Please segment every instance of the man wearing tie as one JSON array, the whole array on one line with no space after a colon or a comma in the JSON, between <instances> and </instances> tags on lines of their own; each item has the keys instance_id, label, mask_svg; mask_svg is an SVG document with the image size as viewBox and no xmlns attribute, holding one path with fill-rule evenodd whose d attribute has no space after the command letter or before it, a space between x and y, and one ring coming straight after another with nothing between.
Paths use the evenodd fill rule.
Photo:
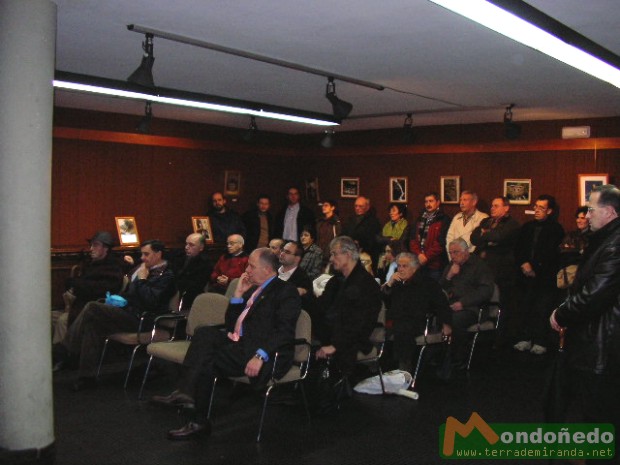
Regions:
<instances>
[{"instance_id":1,"label":"man wearing tie","mask_svg":"<svg viewBox=\"0 0 620 465\"><path fill-rule=\"evenodd\" d=\"M248 376L254 386L265 385L272 372L274 354L277 348L294 340L296 323L301 310L301 300L295 286L278 278L279 259L267 248L258 248L249 257L246 272L242 274L226 313L226 331L213 327L201 327L195 333L184 361L185 370L178 390L166 397L156 396L151 400L158 403L177 406L195 401L194 417L182 428L169 431L168 438L172 440L184 440L200 435L209 435L211 427L207 415L214 378L218 376ZM281 377L287 372L293 361L293 349L279 353L276 378Z\"/></svg>"}]
</instances>

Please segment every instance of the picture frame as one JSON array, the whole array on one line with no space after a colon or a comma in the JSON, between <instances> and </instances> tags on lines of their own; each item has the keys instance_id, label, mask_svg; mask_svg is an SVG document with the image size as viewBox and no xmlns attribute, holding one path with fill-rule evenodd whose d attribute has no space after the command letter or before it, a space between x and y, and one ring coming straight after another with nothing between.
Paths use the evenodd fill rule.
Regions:
<instances>
[{"instance_id":1,"label":"picture frame","mask_svg":"<svg viewBox=\"0 0 620 465\"><path fill-rule=\"evenodd\" d=\"M458 204L460 197L460 176L450 175L452 176L440 176L440 197L441 203L446 204Z\"/></svg>"},{"instance_id":2,"label":"picture frame","mask_svg":"<svg viewBox=\"0 0 620 465\"><path fill-rule=\"evenodd\" d=\"M389 187L390 203L408 203L408 177L398 176L400 177L389 177Z\"/></svg>"},{"instance_id":3,"label":"picture frame","mask_svg":"<svg viewBox=\"0 0 620 465\"><path fill-rule=\"evenodd\" d=\"M241 187L241 172L236 170L225 170L225 176L224 195L232 196L236 196L240 195Z\"/></svg>"},{"instance_id":4,"label":"picture frame","mask_svg":"<svg viewBox=\"0 0 620 465\"><path fill-rule=\"evenodd\" d=\"M121 217L115 217L115 222L117 229L119 240L121 247L126 246L135 246L140 244L140 243L137 225L135 217L127 216Z\"/></svg>"},{"instance_id":5,"label":"picture frame","mask_svg":"<svg viewBox=\"0 0 620 465\"><path fill-rule=\"evenodd\" d=\"M517 205L530 205L532 200L531 179L504 179L504 188L503 195L508 199L510 204Z\"/></svg>"},{"instance_id":6,"label":"picture frame","mask_svg":"<svg viewBox=\"0 0 620 465\"><path fill-rule=\"evenodd\" d=\"M609 183L609 175L606 173L598 173L594 174L578 174L578 206L584 206L588 204L588 198L594 187L600 186Z\"/></svg>"},{"instance_id":7,"label":"picture frame","mask_svg":"<svg viewBox=\"0 0 620 465\"><path fill-rule=\"evenodd\" d=\"M205 238L205 243L210 244L214 244L214 239L209 216L191 216L193 232L202 234Z\"/></svg>"},{"instance_id":8,"label":"picture frame","mask_svg":"<svg viewBox=\"0 0 620 465\"><path fill-rule=\"evenodd\" d=\"M354 178L350 177L341 178L341 198L355 198L359 196L360 190L360 178L358 177Z\"/></svg>"},{"instance_id":9,"label":"picture frame","mask_svg":"<svg viewBox=\"0 0 620 465\"><path fill-rule=\"evenodd\" d=\"M319 186L319 181L317 176L313 178L307 178L305 181L305 187L306 199L311 205L320 201Z\"/></svg>"}]
</instances>

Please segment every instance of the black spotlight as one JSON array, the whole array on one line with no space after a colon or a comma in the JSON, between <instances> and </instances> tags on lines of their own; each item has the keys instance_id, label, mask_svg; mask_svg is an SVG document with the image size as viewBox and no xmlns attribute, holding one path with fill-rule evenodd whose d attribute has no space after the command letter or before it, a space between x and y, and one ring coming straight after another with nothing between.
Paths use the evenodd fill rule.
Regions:
<instances>
[{"instance_id":1,"label":"black spotlight","mask_svg":"<svg viewBox=\"0 0 620 465\"><path fill-rule=\"evenodd\" d=\"M409 145L414 143L415 139L415 135L413 127L412 113L407 113L403 126L403 132L402 136L403 143Z\"/></svg>"},{"instance_id":2,"label":"black spotlight","mask_svg":"<svg viewBox=\"0 0 620 465\"><path fill-rule=\"evenodd\" d=\"M333 129L327 129L324 134L324 136L321 142L321 146L324 148L328 149L332 148L334 144L335 132Z\"/></svg>"},{"instance_id":3,"label":"black spotlight","mask_svg":"<svg viewBox=\"0 0 620 465\"><path fill-rule=\"evenodd\" d=\"M251 142L257 137L258 133L258 129L255 116L251 116L250 124L248 129L243 136L243 140L246 142Z\"/></svg>"},{"instance_id":4,"label":"black spotlight","mask_svg":"<svg viewBox=\"0 0 620 465\"><path fill-rule=\"evenodd\" d=\"M136 131L143 134L149 134L151 130L152 112L152 107L151 102L146 102L145 109L145 114L137 126Z\"/></svg>"},{"instance_id":5,"label":"black spotlight","mask_svg":"<svg viewBox=\"0 0 620 465\"><path fill-rule=\"evenodd\" d=\"M351 103L339 99L336 95L334 78L328 76L328 82L326 88L326 97L332 105L333 109L333 113L336 118L343 119L347 117L352 110L353 106Z\"/></svg>"},{"instance_id":6,"label":"black spotlight","mask_svg":"<svg viewBox=\"0 0 620 465\"><path fill-rule=\"evenodd\" d=\"M152 70L155 59L153 53L153 34L146 33L145 40L142 45L144 52L141 63L137 69L127 78L128 82L151 88L155 87Z\"/></svg>"},{"instance_id":7,"label":"black spotlight","mask_svg":"<svg viewBox=\"0 0 620 465\"><path fill-rule=\"evenodd\" d=\"M518 139L521 134L521 126L517 124L512 121L513 114L512 113L512 109L516 104L511 104L506 107L503 120L504 122L504 132L505 138L512 140Z\"/></svg>"}]
</instances>

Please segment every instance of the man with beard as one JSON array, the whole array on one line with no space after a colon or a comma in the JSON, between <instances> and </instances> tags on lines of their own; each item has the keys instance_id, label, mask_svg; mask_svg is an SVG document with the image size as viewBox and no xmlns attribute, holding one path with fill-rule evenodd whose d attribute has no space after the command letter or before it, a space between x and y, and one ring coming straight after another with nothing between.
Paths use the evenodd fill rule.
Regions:
<instances>
[{"instance_id":1,"label":"man with beard","mask_svg":"<svg viewBox=\"0 0 620 465\"><path fill-rule=\"evenodd\" d=\"M246 232L245 227L240 216L234 211L227 207L227 200L221 192L214 192L211 197L212 207L208 214L210 219L215 242L223 242L232 234L238 234L245 236Z\"/></svg>"}]
</instances>

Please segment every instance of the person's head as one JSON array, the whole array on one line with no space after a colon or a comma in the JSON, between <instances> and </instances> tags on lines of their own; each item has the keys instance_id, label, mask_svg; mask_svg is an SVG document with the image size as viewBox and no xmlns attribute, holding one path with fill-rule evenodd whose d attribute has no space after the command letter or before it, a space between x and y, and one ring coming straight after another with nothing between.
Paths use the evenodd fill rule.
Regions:
<instances>
[{"instance_id":1,"label":"person's head","mask_svg":"<svg viewBox=\"0 0 620 465\"><path fill-rule=\"evenodd\" d=\"M358 261L360 256L359 250L353 239L347 236L339 236L330 241L330 262L334 270L342 272L346 277L350 273Z\"/></svg>"},{"instance_id":2,"label":"person's head","mask_svg":"<svg viewBox=\"0 0 620 465\"><path fill-rule=\"evenodd\" d=\"M199 256L204 250L205 246L205 238L202 234L198 233L194 233L187 236L185 243L185 253L187 257L192 258Z\"/></svg>"},{"instance_id":3,"label":"person's head","mask_svg":"<svg viewBox=\"0 0 620 465\"><path fill-rule=\"evenodd\" d=\"M256 205L259 212L264 213L266 213L270 208L271 204L271 200L269 196L264 194L262 194L257 197L257 201Z\"/></svg>"},{"instance_id":4,"label":"person's head","mask_svg":"<svg viewBox=\"0 0 620 465\"><path fill-rule=\"evenodd\" d=\"M283 246L279 257L279 261L282 266L287 270L298 266L301 260L303 250L301 245L295 241L289 241Z\"/></svg>"},{"instance_id":5,"label":"person's head","mask_svg":"<svg viewBox=\"0 0 620 465\"><path fill-rule=\"evenodd\" d=\"M431 213L437 210L440 206L440 198L438 193L434 192L430 192L424 195L424 207L426 212Z\"/></svg>"},{"instance_id":6,"label":"person's head","mask_svg":"<svg viewBox=\"0 0 620 465\"><path fill-rule=\"evenodd\" d=\"M466 190L461 193L459 204L461 212L467 215L470 215L474 213L478 201L478 197L476 193Z\"/></svg>"},{"instance_id":7,"label":"person's head","mask_svg":"<svg viewBox=\"0 0 620 465\"><path fill-rule=\"evenodd\" d=\"M384 250L385 252L385 258L387 263L393 262L397 256L401 253L402 249L402 243L397 240L390 240L386 245Z\"/></svg>"},{"instance_id":8,"label":"person's head","mask_svg":"<svg viewBox=\"0 0 620 465\"><path fill-rule=\"evenodd\" d=\"M499 219L509 214L510 207L510 203L506 197L497 197L492 200L491 205L490 211L491 215L490 216L495 219Z\"/></svg>"},{"instance_id":9,"label":"person's head","mask_svg":"<svg viewBox=\"0 0 620 465\"><path fill-rule=\"evenodd\" d=\"M620 212L620 190L614 185L602 185L594 188L589 197L589 206L587 215L592 230L596 231L602 228L612 221L617 218Z\"/></svg>"},{"instance_id":10,"label":"person's head","mask_svg":"<svg viewBox=\"0 0 620 465\"><path fill-rule=\"evenodd\" d=\"M249 256L247 266L245 270L251 283L258 286L262 285L266 281L273 276L277 275L277 271L280 265L278 259L268 247L255 249Z\"/></svg>"},{"instance_id":11,"label":"person's head","mask_svg":"<svg viewBox=\"0 0 620 465\"><path fill-rule=\"evenodd\" d=\"M106 231L98 231L90 240L90 255L92 260L95 261L104 259L108 254L113 245L113 241L112 237L110 233Z\"/></svg>"},{"instance_id":12,"label":"person's head","mask_svg":"<svg viewBox=\"0 0 620 465\"><path fill-rule=\"evenodd\" d=\"M587 217L588 210L588 206L581 206L576 209L575 216L576 225L578 230L582 231L586 230L589 226L589 221Z\"/></svg>"},{"instance_id":13,"label":"person's head","mask_svg":"<svg viewBox=\"0 0 620 465\"><path fill-rule=\"evenodd\" d=\"M548 217L552 215L556 207L556 202L554 197L550 195L544 194L537 198L533 207L534 209L534 216L535 220L540 221L545 221Z\"/></svg>"},{"instance_id":14,"label":"person's head","mask_svg":"<svg viewBox=\"0 0 620 465\"><path fill-rule=\"evenodd\" d=\"M284 239L279 238L275 238L269 241L269 247L273 254L279 257L280 254L282 250L282 248L285 243Z\"/></svg>"},{"instance_id":15,"label":"person's head","mask_svg":"<svg viewBox=\"0 0 620 465\"><path fill-rule=\"evenodd\" d=\"M309 225L305 225L302 229L300 236L300 240L302 247L306 248L310 246L315 242L316 234L313 227Z\"/></svg>"},{"instance_id":16,"label":"person's head","mask_svg":"<svg viewBox=\"0 0 620 465\"><path fill-rule=\"evenodd\" d=\"M469 258L469 248L467 243L463 238L459 238L450 242L448 249L449 254L451 262L455 264L460 265L464 264Z\"/></svg>"},{"instance_id":17,"label":"person's head","mask_svg":"<svg viewBox=\"0 0 620 465\"><path fill-rule=\"evenodd\" d=\"M327 200L323 201L322 206L321 205L323 215L327 218L329 218L335 214L336 214L337 208L337 203L334 201L330 199L331 200Z\"/></svg>"},{"instance_id":18,"label":"person's head","mask_svg":"<svg viewBox=\"0 0 620 465\"><path fill-rule=\"evenodd\" d=\"M397 266L397 272L399 277L404 281L410 280L419 267L419 261L416 255L408 252L403 252L398 254L396 258Z\"/></svg>"},{"instance_id":19,"label":"person's head","mask_svg":"<svg viewBox=\"0 0 620 465\"><path fill-rule=\"evenodd\" d=\"M396 203L392 202L394 203L390 203L388 209L390 221L394 222L398 221L403 218L406 214L406 208L405 204L400 203Z\"/></svg>"},{"instance_id":20,"label":"person's head","mask_svg":"<svg viewBox=\"0 0 620 465\"><path fill-rule=\"evenodd\" d=\"M151 268L158 265L163 261L164 243L158 240L149 240L141 243L141 261L145 264L146 268Z\"/></svg>"},{"instance_id":21,"label":"person's head","mask_svg":"<svg viewBox=\"0 0 620 465\"><path fill-rule=\"evenodd\" d=\"M239 253L243 250L244 239L241 235L235 234L231 234L233 235L228 236L226 244L228 253L232 255L235 255Z\"/></svg>"},{"instance_id":22,"label":"person's head","mask_svg":"<svg viewBox=\"0 0 620 465\"><path fill-rule=\"evenodd\" d=\"M224 212L226 208L227 199L226 201L226 199L221 192L214 192L211 197L211 199L212 205L214 210L218 212Z\"/></svg>"},{"instance_id":23,"label":"person's head","mask_svg":"<svg viewBox=\"0 0 620 465\"><path fill-rule=\"evenodd\" d=\"M300 201L300 192L298 188L293 186L292 186L288 188L287 193L287 198L288 204L292 206L299 203Z\"/></svg>"},{"instance_id":24,"label":"person's head","mask_svg":"<svg viewBox=\"0 0 620 465\"><path fill-rule=\"evenodd\" d=\"M369 211L370 207L370 199L367 198L362 196L360 196L356 198L354 205L354 210L356 215L359 216L363 215Z\"/></svg>"}]
</instances>

